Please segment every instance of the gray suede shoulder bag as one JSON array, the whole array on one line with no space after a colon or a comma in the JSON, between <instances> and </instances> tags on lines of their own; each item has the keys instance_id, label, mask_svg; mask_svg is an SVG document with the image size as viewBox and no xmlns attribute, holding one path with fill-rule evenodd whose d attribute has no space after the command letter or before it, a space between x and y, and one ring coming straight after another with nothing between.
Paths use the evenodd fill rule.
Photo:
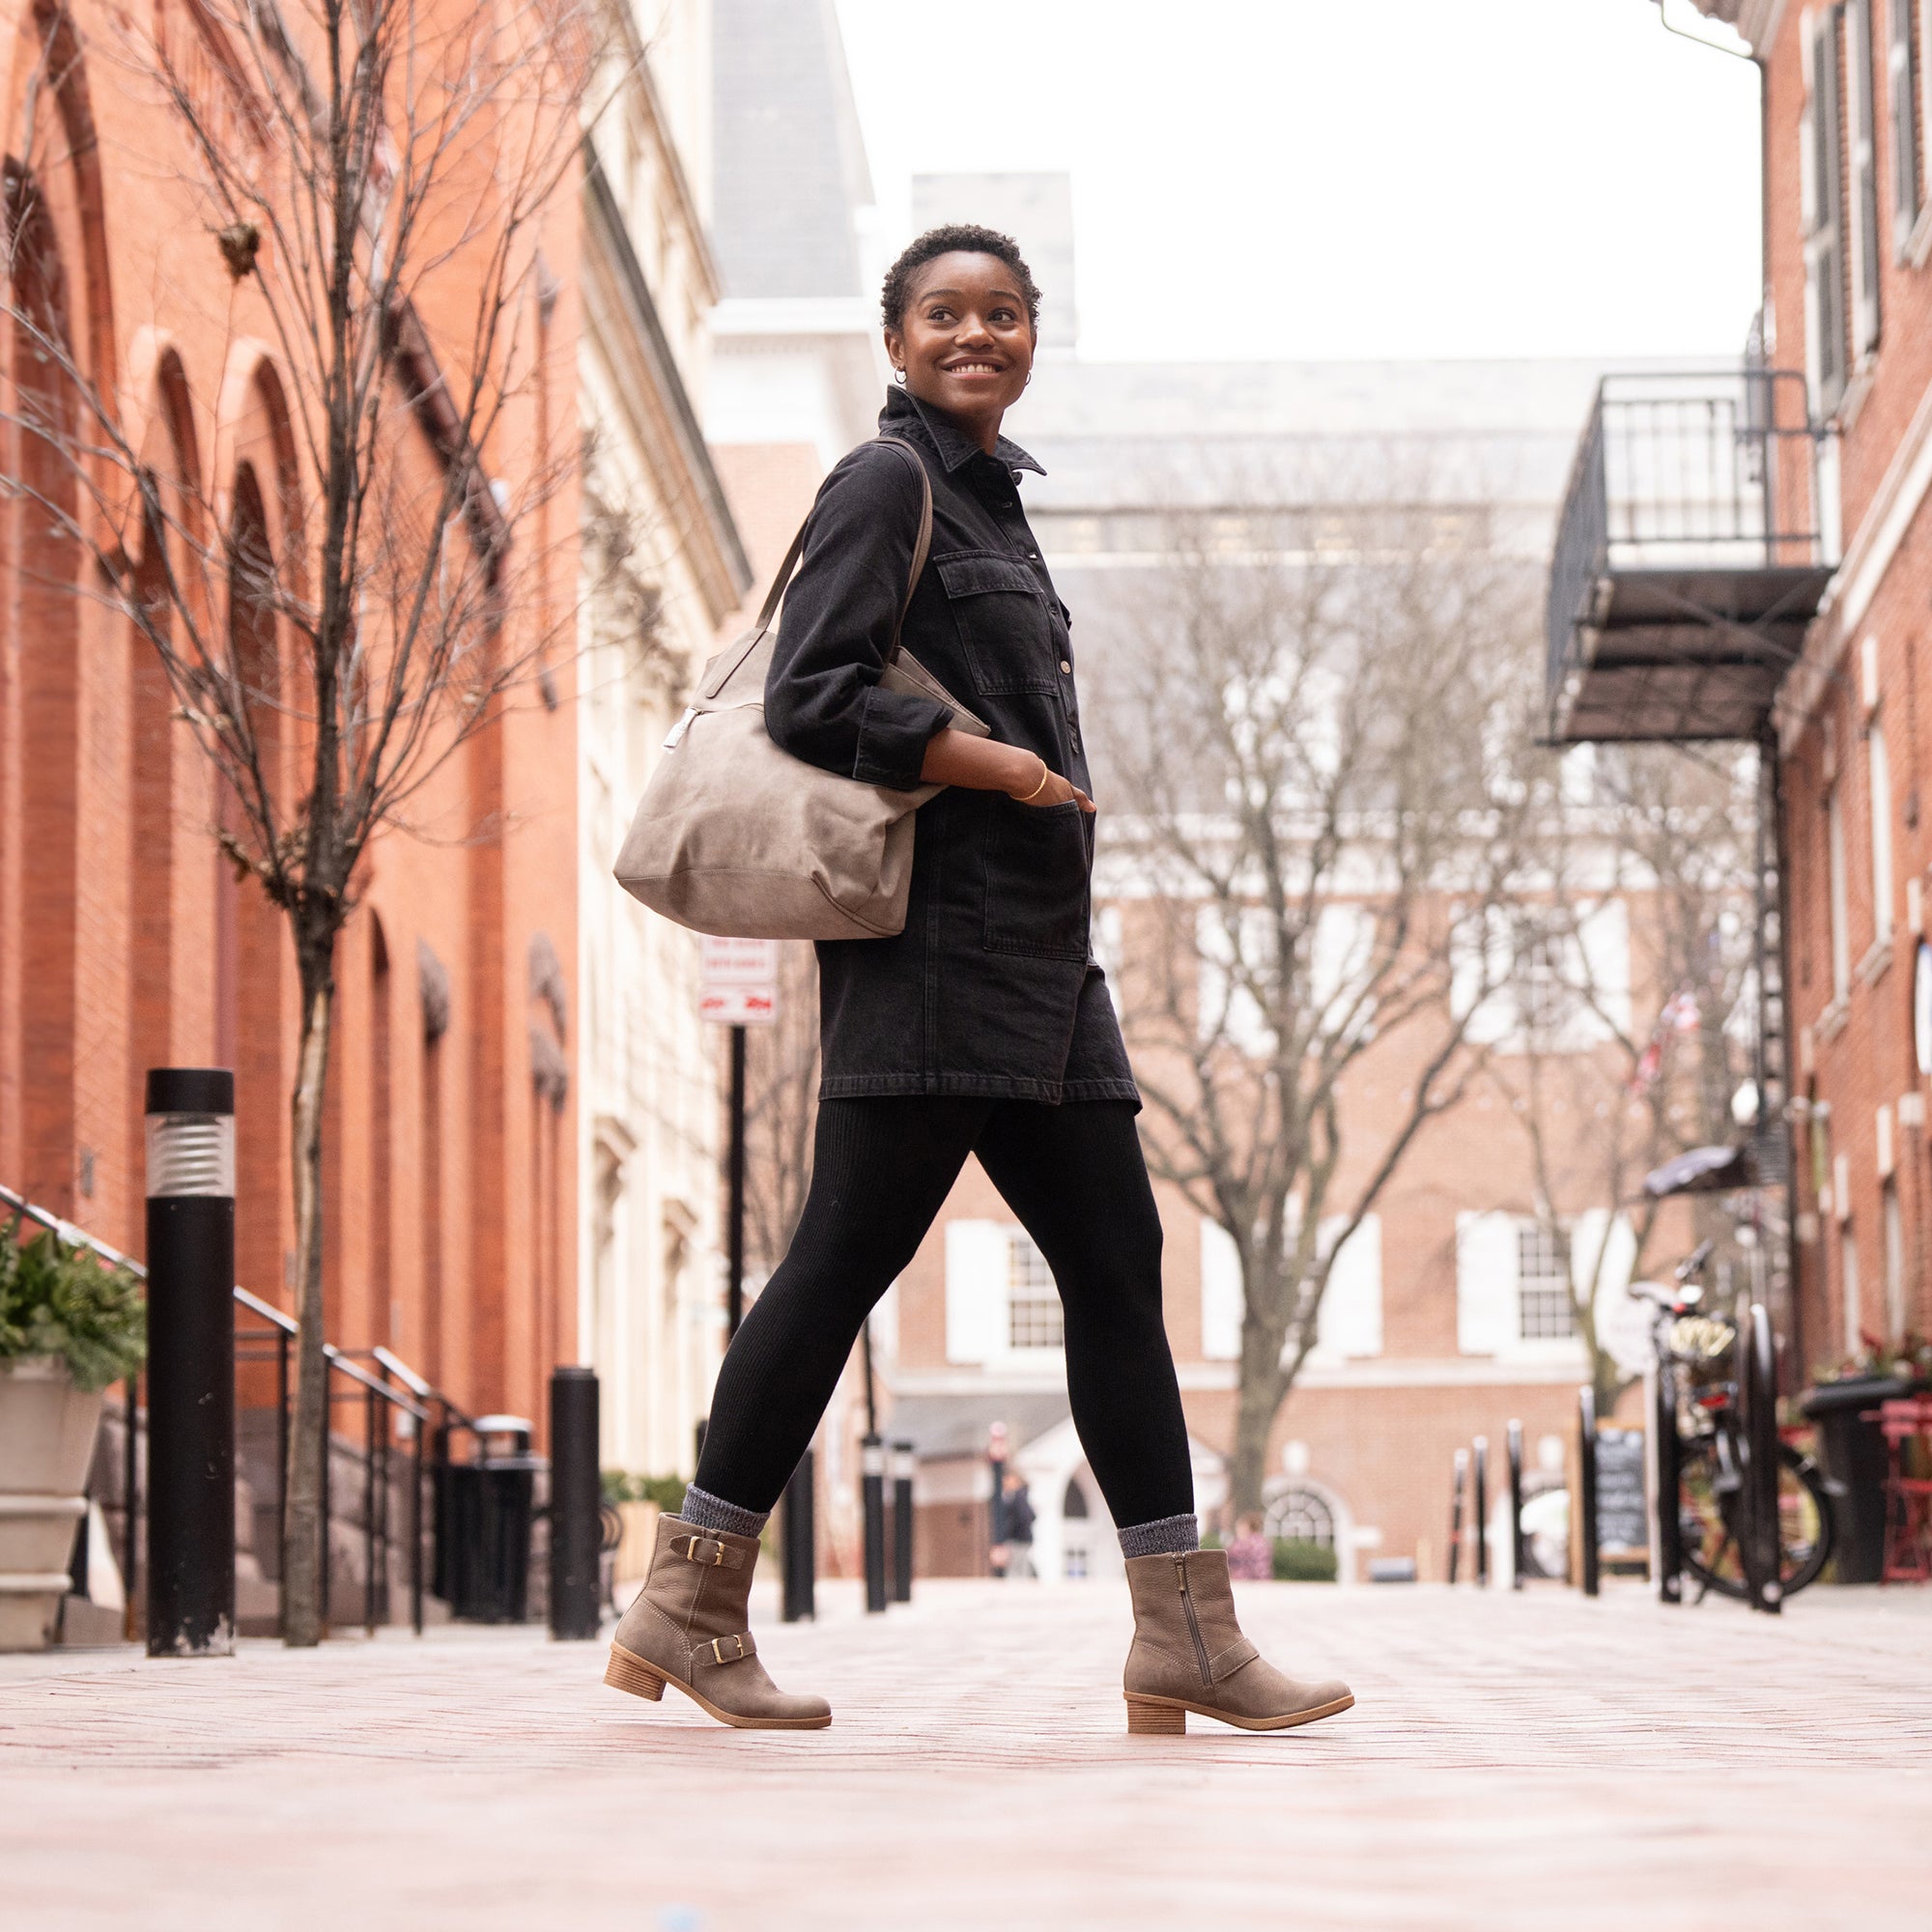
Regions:
<instances>
[{"instance_id":1,"label":"gray suede shoulder bag","mask_svg":"<svg viewBox=\"0 0 1932 1932\"><path fill-rule=\"evenodd\" d=\"M887 937L902 931L906 918L917 808L943 788L935 785L909 792L868 784L798 759L772 743L764 724L765 688L774 648L774 619L803 550L803 525L776 574L753 629L708 663L693 701L667 739L613 868L618 883L645 905L687 928L721 936L824 940ZM949 694L899 642L905 615L927 557L932 528L932 491L923 464L912 447L896 438L878 439L902 453L917 473L922 504L918 535L881 686L930 697L952 709L952 727L989 737L988 727Z\"/></svg>"}]
</instances>

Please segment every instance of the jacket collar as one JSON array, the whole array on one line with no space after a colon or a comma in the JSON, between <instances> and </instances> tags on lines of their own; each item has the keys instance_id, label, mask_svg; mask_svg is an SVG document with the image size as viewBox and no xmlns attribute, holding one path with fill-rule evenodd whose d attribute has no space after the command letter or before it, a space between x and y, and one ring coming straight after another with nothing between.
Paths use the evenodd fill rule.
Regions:
<instances>
[{"instance_id":1,"label":"jacket collar","mask_svg":"<svg viewBox=\"0 0 1932 1932\"><path fill-rule=\"evenodd\" d=\"M987 453L944 416L895 384L888 391L887 401L878 422L883 434L901 434L908 429L923 434L948 475ZM1024 448L1001 436L989 460L998 462L1009 471L1030 470L1044 476L1044 469Z\"/></svg>"}]
</instances>

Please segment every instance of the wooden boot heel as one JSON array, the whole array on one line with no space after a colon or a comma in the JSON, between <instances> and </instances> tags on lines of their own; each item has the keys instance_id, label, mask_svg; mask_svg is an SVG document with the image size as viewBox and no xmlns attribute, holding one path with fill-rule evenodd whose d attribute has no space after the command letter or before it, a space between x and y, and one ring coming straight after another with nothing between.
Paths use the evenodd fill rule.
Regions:
<instances>
[{"instance_id":1,"label":"wooden boot heel","mask_svg":"<svg viewBox=\"0 0 1932 1932\"><path fill-rule=\"evenodd\" d=\"M652 1701L661 1700L666 1680L650 1667L619 1646L613 1645L605 1676L606 1685Z\"/></svg>"},{"instance_id":2,"label":"wooden boot heel","mask_svg":"<svg viewBox=\"0 0 1932 1932\"><path fill-rule=\"evenodd\" d=\"M1127 1730L1130 1735L1165 1736L1185 1735L1187 1712L1180 1706L1154 1703L1129 1696L1125 1700L1127 1708Z\"/></svg>"}]
</instances>

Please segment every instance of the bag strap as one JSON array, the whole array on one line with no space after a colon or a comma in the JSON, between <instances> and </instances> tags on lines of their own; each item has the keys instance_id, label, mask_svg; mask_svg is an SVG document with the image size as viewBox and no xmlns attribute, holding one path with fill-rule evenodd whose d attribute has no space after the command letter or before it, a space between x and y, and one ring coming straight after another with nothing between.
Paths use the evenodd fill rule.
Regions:
<instances>
[{"instance_id":1,"label":"bag strap","mask_svg":"<svg viewBox=\"0 0 1932 1932\"><path fill-rule=\"evenodd\" d=\"M874 440L880 444L899 450L914 468L921 490L920 520L906 587L895 620L886 662L891 665L899 655L901 629L929 554L933 516L932 492L924 463L913 446L902 439L881 436ZM719 669L698 696L705 700L713 699L747 660L770 629L802 554L809 518L800 526L769 586L755 624L744 641L743 648Z\"/></svg>"}]
</instances>

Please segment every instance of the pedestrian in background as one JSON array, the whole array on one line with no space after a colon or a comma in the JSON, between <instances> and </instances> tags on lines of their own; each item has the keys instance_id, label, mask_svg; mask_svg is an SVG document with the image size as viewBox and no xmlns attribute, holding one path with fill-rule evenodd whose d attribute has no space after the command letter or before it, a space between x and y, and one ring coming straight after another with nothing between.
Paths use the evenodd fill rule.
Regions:
<instances>
[{"instance_id":1,"label":"pedestrian in background","mask_svg":"<svg viewBox=\"0 0 1932 1932\"><path fill-rule=\"evenodd\" d=\"M1237 1520L1236 1537L1226 1547L1230 1577L1237 1580L1271 1580L1273 1574L1273 1553L1271 1542L1264 1534L1264 1520L1260 1514L1251 1512L1242 1515Z\"/></svg>"},{"instance_id":2,"label":"pedestrian in background","mask_svg":"<svg viewBox=\"0 0 1932 1932\"><path fill-rule=\"evenodd\" d=\"M1031 1503L1029 1487L1019 1469L1009 1467L1005 1473L1001 1504L1004 1557L1001 1574L1009 1579L1037 1577L1031 1555L1037 1517Z\"/></svg>"},{"instance_id":3,"label":"pedestrian in background","mask_svg":"<svg viewBox=\"0 0 1932 1932\"><path fill-rule=\"evenodd\" d=\"M898 256L881 291L885 345L894 369L880 432L833 468L807 521L766 681L765 728L781 751L862 783L926 796L918 810L906 921L898 935L819 943L822 1074L811 1182L792 1244L731 1342L718 1377L698 1466L678 1517L663 1519L647 1582L619 1625L606 1680L650 1699L671 1683L722 1721L743 1727L818 1728L831 1720L823 1698L782 1693L764 1672L745 1618L760 1531L812 1435L869 1310L910 1262L973 1155L1047 1259L1063 1302L1068 1397L1082 1446L1120 1533L1136 1622L1123 1680L1130 1731L1182 1733L1189 1710L1249 1729L1286 1729L1349 1708L1346 1684L1295 1682L1268 1665L1238 1629L1224 1552L1199 1549L1188 1438L1162 1310L1162 1231L1134 1121L1141 1102L1090 930L1094 812L1068 617L1021 507L1017 483L1039 466L999 430L1032 378L1040 295L1015 243L994 230L961 225L929 230ZM902 648L925 675L911 690L880 681Z\"/></svg>"}]
</instances>

